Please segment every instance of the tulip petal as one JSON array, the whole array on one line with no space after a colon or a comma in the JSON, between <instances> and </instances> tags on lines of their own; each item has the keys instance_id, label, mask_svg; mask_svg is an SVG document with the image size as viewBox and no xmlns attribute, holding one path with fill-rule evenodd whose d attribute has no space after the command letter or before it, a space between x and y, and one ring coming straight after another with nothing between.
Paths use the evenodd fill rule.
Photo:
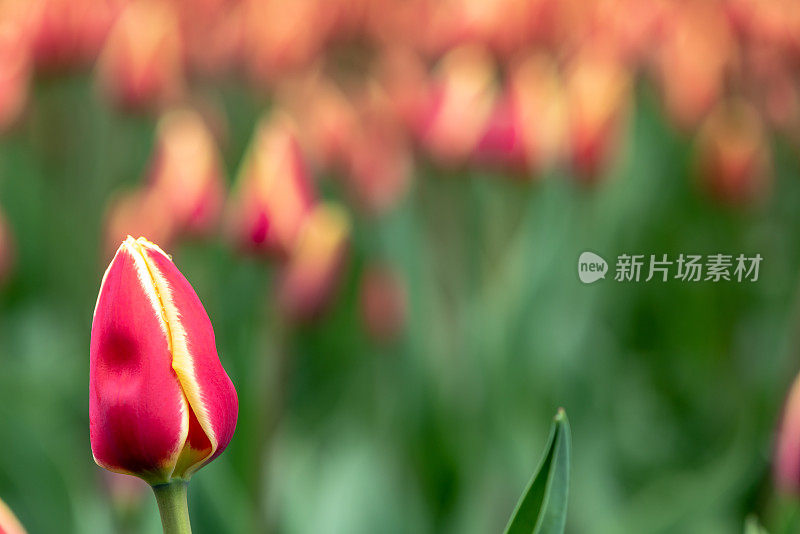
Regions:
<instances>
[{"instance_id":1,"label":"tulip petal","mask_svg":"<svg viewBox=\"0 0 800 534\"><path fill-rule=\"evenodd\" d=\"M188 478L195 470L214 458L224 450L232 437L235 428L238 410L238 401L234 387L218 358L212 326L207 314L193 288L167 255L156 245L140 237L138 243L147 262L162 304L171 337L172 366L177 376L191 411L188 437L174 476Z\"/></svg>"},{"instance_id":2,"label":"tulip petal","mask_svg":"<svg viewBox=\"0 0 800 534\"><path fill-rule=\"evenodd\" d=\"M26 534L25 529L13 513L4 502L0 499L0 534Z\"/></svg>"},{"instance_id":3,"label":"tulip petal","mask_svg":"<svg viewBox=\"0 0 800 534\"><path fill-rule=\"evenodd\" d=\"M152 484L169 480L186 439L189 428L189 410L172 366L168 328L149 269L134 240L129 237L120 247L104 275L93 318L90 353L90 434L92 450L96 463L112 471L138 475Z\"/></svg>"}]
</instances>

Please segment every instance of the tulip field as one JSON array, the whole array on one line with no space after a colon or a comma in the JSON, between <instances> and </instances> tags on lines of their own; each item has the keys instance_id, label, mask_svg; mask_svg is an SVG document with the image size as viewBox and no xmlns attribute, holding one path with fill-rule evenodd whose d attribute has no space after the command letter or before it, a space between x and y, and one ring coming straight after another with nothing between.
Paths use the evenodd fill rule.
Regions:
<instances>
[{"instance_id":1,"label":"tulip field","mask_svg":"<svg viewBox=\"0 0 800 534\"><path fill-rule=\"evenodd\" d=\"M0 534L306 534L791 534L800 532L800 71L800 2L782 0L0 0Z\"/></svg>"}]
</instances>

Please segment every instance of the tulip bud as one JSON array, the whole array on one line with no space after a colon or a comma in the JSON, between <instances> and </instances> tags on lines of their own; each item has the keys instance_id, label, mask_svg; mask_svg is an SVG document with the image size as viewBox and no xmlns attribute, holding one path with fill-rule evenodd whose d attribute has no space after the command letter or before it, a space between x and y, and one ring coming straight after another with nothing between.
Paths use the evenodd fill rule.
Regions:
<instances>
[{"instance_id":1,"label":"tulip bud","mask_svg":"<svg viewBox=\"0 0 800 534\"><path fill-rule=\"evenodd\" d=\"M134 0L127 5L112 28L98 62L97 71L99 86L115 104L127 109L138 109L161 105L177 98L184 89L183 50L177 15L170 3L153 0Z\"/></svg>"},{"instance_id":2,"label":"tulip bud","mask_svg":"<svg viewBox=\"0 0 800 534\"><path fill-rule=\"evenodd\" d=\"M534 54L515 64L511 71L508 86L508 96L514 104L517 123L520 129L525 160L529 168L535 172L552 167L563 154L567 109L564 92L564 84L553 59L543 54Z\"/></svg>"},{"instance_id":3,"label":"tulip bud","mask_svg":"<svg viewBox=\"0 0 800 534\"><path fill-rule=\"evenodd\" d=\"M658 51L658 68L666 109L678 125L685 128L695 126L711 108L723 90L725 69L731 62L735 44L725 15L715 2L686 2L676 4L668 23L665 38Z\"/></svg>"},{"instance_id":4,"label":"tulip bud","mask_svg":"<svg viewBox=\"0 0 800 534\"><path fill-rule=\"evenodd\" d=\"M346 212L338 205L327 203L318 204L308 217L293 249L280 282L279 298L284 312L289 316L296 319L309 318L320 312L328 301L342 268L350 232L350 220Z\"/></svg>"},{"instance_id":5,"label":"tulip bud","mask_svg":"<svg viewBox=\"0 0 800 534\"><path fill-rule=\"evenodd\" d=\"M483 129L491 114L497 91L494 81L493 65L490 56L483 48L469 46L455 49L443 58L422 129L423 142L437 160L451 165L461 163L473 150L478 142Z\"/></svg>"},{"instance_id":6,"label":"tulip bud","mask_svg":"<svg viewBox=\"0 0 800 534\"><path fill-rule=\"evenodd\" d=\"M26 531L17 518L4 502L0 498L0 534L26 534Z\"/></svg>"},{"instance_id":7,"label":"tulip bud","mask_svg":"<svg viewBox=\"0 0 800 534\"><path fill-rule=\"evenodd\" d=\"M621 132L623 113L629 100L630 79L629 74L619 63L616 58L594 50L585 50L574 59L567 77L567 107L569 111L568 126L569 149L573 167L583 182L593 182L604 171L616 149Z\"/></svg>"},{"instance_id":8,"label":"tulip bud","mask_svg":"<svg viewBox=\"0 0 800 534\"><path fill-rule=\"evenodd\" d=\"M474 159L480 164L499 167L505 170L523 172L527 166L522 127L516 102L509 95L504 95L497 100L474 151Z\"/></svg>"},{"instance_id":9,"label":"tulip bud","mask_svg":"<svg viewBox=\"0 0 800 534\"><path fill-rule=\"evenodd\" d=\"M696 169L703 186L719 201L736 204L756 200L767 192L771 178L769 149L760 116L750 104L740 100L733 100L719 104L712 112L704 123L697 140L697 154Z\"/></svg>"},{"instance_id":10,"label":"tulip bud","mask_svg":"<svg viewBox=\"0 0 800 534\"><path fill-rule=\"evenodd\" d=\"M159 197L165 210L173 218L176 229L196 234L207 234L216 224L222 208L224 192L224 173L220 157L212 133L198 113L188 109L170 111L163 116L158 125L156 154L150 172L152 194Z\"/></svg>"},{"instance_id":11,"label":"tulip bud","mask_svg":"<svg viewBox=\"0 0 800 534\"><path fill-rule=\"evenodd\" d=\"M795 493L800 493L800 375L794 382L787 398L777 436L773 469L776 484L780 490Z\"/></svg>"},{"instance_id":12,"label":"tulip bud","mask_svg":"<svg viewBox=\"0 0 800 534\"><path fill-rule=\"evenodd\" d=\"M410 150L398 123L387 95L376 85L370 84L357 106L359 110L359 121L351 139L344 176L351 194L359 206L369 213L374 214L384 213L397 204L404 196L410 185L412 175Z\"/></svg>"},{"instance_id":13,"label":"tulip bud","mask_svg":"<svg viewBox=\"0 0 800 534\"><path fill-rule=\"evenodd\" d=\"M282 113L260 121L241 167L229 214L229 226L235 241L246 249L283 255L290 251L313 204L314 198L310 175L298 142L291 119Z\"/></svg>"},{"instance_id":14,"label":"tulip bud","mask_svg":"<svg viewBox=\"0 0 800 534\"><path fill-rule=\"evenodd\" d=\"M0 3L0 132L4 131L20 117L27 103L31 73L31 58L27 23L28 13L24 8L24 0Z\"/></svg>"},{"instance_id":15,"label":"tulip bud","mask_svg":"<svg viewBox=\"0 0 800 534\"><path fill-rule=\"evenodd\" d=\"M253 80L259 84L270 85L278 76L297 70L310 64L319 51L330 29L331 20L326 17L319 2L312 0L296 0L289 2L278 0L248 0L244 3L245 11L243 31L243 47L245 64Z\"/></svg>"},{"instance_id":16,"label":"tulip bud","mask_svg":"<svg viewBox=\"0 0 800 534\"><path fill-rule=\"evenodd\" d=\"M278 99L283 107L297 120L301 143L315 164L327 169L338 168L344 166L348 153L351 148L358 121L357 110L344 93L336 84L317 71L312 72L297 79L291 79L279 85Z\"/></svg>"},{"instance_id":17,"label":"tulip bud","mask_svg":"<svg viewBox=\"0 0 800 534\"><path fill-rule=\"evenodd\" d=\"M218 456L227 446L235 430L238 408L236 392L217 355L213 329L203 306L189 283L161 249L145 239L128 237L119 248L103 277L93 319L90 349L90 384L89 407L91 448L96 463L111 471L138 476L153 485L188 479L195 471Z\"/></svg>"},{"instance_id":18,"label":"tulip bud","mask_svg":"<svg viewBox=\"0 0 800 534\"><path fill-rule=\"evenodd\" d=\"M175 220L171 216L169 207L164 205L161 198L153 194L151 189L143 189L123 192L109 200L105 221L104 257L108 258L112 257L120 243L128 235L146 235L166 246L171 244L176 235Z\"/></svg>"}]
</instances>

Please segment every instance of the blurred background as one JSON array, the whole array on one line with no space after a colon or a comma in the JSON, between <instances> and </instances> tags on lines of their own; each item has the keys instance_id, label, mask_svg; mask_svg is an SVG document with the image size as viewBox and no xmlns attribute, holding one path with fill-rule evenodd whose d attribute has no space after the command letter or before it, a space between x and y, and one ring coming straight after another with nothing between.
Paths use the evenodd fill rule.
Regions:
<instances>
[{"instance_id":1,"label":"blurred background","mask_svg":"<svg viewBox=\"0 0 800 534\"><path fill-rule=\"evenodd\" d=\"M225 453L193 477L189 498L195 533L500 533L541 456L552 415L563 405L573 428L573 456L568 533L738 533L752 512L773 532L795 532L798 513L794 499L772 489L771 456L783 401L800 364L799 287L800 3L790 0L0 0L0 495L31 533L159 532L155 499L138 479L106 473L92 462L88 436L88 347L92 313L103 270L126 234L143 235L166 249L199 294L214 325L220 356L240 395L238 431ZM612 263L619 254L762 254L757 282L579 282L576 258L589 249Z\"/></svg>"}]
</instances>

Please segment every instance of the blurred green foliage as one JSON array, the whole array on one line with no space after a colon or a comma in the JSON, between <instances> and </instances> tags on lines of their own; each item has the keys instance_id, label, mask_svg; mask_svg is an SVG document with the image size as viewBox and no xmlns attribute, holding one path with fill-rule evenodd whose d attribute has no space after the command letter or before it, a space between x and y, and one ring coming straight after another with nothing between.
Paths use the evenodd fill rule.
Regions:
<instances>
[{"instance_id":1,"label":"blurred green foliage","mask_svg":"<svg viewBox=\"0 0 800 534\"><path fill-rule=\"evenodd\" d=\"M569 412L573 434L573 462L567 533L740 533L746 515L755 511L765 524L793 515L794 504L775 505L769 480L770 447L783 396L800 363L798 272L800 259L798 155L778 140L774 141L775 191L765 205L735 209L719 207L696 190L691 177L691 142L666 124L648 87L641 87L629 126L625 150L603 183L589 191L559 171L528 184L475 170L446 172L421 162L410 196L393 213L374 222L357 215L352 255L338 298L322 319L306 326L288 326L276 316L270 264L236 255L222 240L184 243L172 252L178 266L195 287L214 324L221 358L239 391L241 406L238 430L227 452L193 477L189 499L196 534L255 531L350 533L500 532L539 459L552 414L561 405ZM92 312L105 262L101 252L104 207L112 192L141 180L153 143L153 119L119 116L97 100L87 79L76 77L40 82L24 125L0 141L0 200L17 240L17 268L0 295L0 494L32 533L122 531L90 452L88 436L88 346ZM620 253L760 253L764 259L757 283L617 283L610 278L586 287L576 277L576 259L586 249L612 260ZM394 346L377 346L366 337L359 318L357 286L365 262L375 257L395 263L408 279L409 310L406 334ZM221 103L229 120L230 143L223 150L229 176L233 176L263 105L238 87L217 86L204 89ZM160 529L154 500L146 493L127 531L156 532ZM325 184L328 195L341 196L335 185Z\"/></svg>"}]
</instances>

